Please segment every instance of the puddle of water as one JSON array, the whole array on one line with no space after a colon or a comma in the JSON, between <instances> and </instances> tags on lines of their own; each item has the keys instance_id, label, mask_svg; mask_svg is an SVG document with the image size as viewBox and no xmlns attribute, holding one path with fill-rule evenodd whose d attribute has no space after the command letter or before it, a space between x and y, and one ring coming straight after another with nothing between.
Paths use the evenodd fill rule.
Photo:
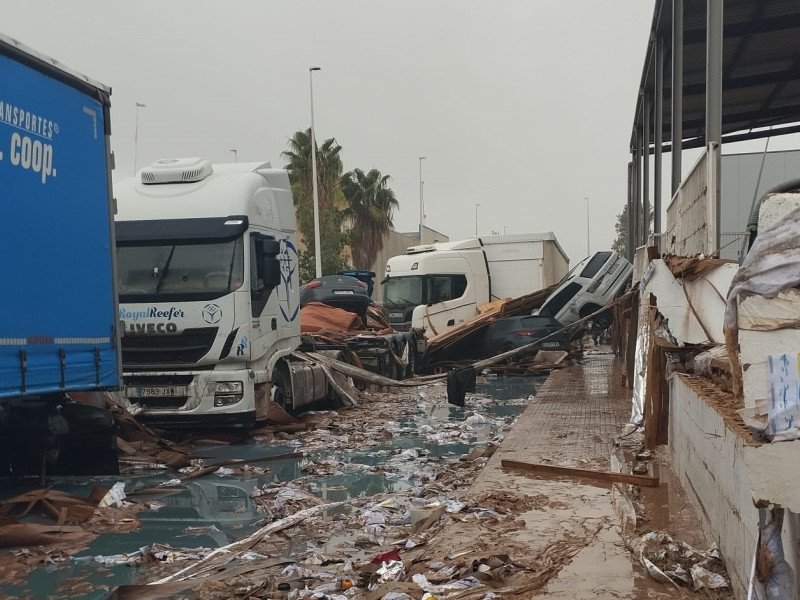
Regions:
<instances>
[{"instance_id":1,"label":"puddle of water","mask_svg":"<svg viewBox=\"0 0 800 600\"><path fill-rule=\"evenodd\" d=\"M157 510L144 510L138 514L141 524L139 530L122 534L101 534L81 556L111 555L132 552L155 543L185 548L217 548L254 531L263 515L250 495L253 490L274 482L299 481L307 485L312 493L330 502L371 496L404 489L412 485L413 473L420 461L398 458L399 450L418 449L423 459L457 459L497 435L498 429L509 425L523 410L545 378L479 378L475 396L469 395L466 409L441 402L411 404L397 423L398 431L384 444L354 451L313 450L307 453L310 460L318 461L333 457L339 461L338 473L327 476L312 476L301 470L299 458L265 463L270 471L262 475L242 477L210 475L183 483L180 493L155 498L165 506ZM145 567L105 566L97 563L73 561L50 568L36 569L28 578L25 586L0 585L0 596L40 599L61 597L73 600L93 600L107 597L113 586L135 582L142 576ZM198 448L208 463L233 458L246 459L294 452L298 446L290 444L264 444L251 440L246 443ZM55 488L86 498L94 486L111 487L119 478L59 478ZM127 492L156 485L174 477L174 473L158 472L124 477ZM308 551L317 544L301 534L287 551L289 555ZM69 581L76 579L98 586L97 590L83 594L69 591ZM348 543L348 539L332 536L318 551ZM470 416L471 427L463 432L459 427ZM388 473L373 471L378 467L387 467ZM22 493L22 489L9 490L9 495ZM199 528L194 534L187 534L187 528Z\"/></svg>"}]
</instances>

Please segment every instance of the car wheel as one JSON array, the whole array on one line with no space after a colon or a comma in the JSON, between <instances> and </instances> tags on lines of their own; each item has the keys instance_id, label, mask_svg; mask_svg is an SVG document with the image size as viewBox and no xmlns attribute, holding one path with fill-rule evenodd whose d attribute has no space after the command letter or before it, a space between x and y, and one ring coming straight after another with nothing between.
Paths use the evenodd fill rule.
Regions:
<instances>
[{"instance_id":1,"label":"car wheel","mask_svg":"<svg viewBox=\"0 0 800 600\"><path fill-rule=\"evenodd\" d=\"M602 328L606 328L610 326L613 321L613 313L611 309L608 309L595 315L592 319L596 324ZM580 318L585 318L601 309L601 306L594 304L587 304L582 307L579 313Z\"/></svg>"}]
</instances>

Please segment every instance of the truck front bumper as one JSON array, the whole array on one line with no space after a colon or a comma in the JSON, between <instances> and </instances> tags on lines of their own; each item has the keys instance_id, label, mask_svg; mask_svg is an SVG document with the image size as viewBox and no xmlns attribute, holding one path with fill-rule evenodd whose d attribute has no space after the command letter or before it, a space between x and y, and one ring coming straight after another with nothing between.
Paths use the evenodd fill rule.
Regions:
<instances>
[{"instance_id":1,"label":"truck front bumper","mask_svg":"<svg viewBox=\"0 0 800 600\"><path fill-rule=\"evenodd\" d=\"M246 368L237 370L195 371L123 372L125 386L121 391L113 394L116 401L143 422L167 428L201 428L250 427L254 425L256 412L253 379L254 372ZM220 392L220 387L226 387L232 383L239 383L241 393Z\"/></svg>"}]
</instances>

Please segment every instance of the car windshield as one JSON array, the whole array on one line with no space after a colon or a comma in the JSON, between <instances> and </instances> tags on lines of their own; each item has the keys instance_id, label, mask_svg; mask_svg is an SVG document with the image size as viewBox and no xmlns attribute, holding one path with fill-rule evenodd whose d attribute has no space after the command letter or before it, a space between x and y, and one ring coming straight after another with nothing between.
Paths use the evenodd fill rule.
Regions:
<instances>
[{"instance_id":1,"label":"car windshield","mask_svg":"<svg viewBox=\"0 0 800 600\"><path fill-rule=\"evenodd\" d=\"M424 303L423 290L424 292L424 276L410 276L390 277L386 282L384 290L384 305L394 307L407 307L420 305Z\"/></svg>"},{"instance_id":2,"label":"car windshield","mask_svg":"<svg viewBox=\"0 0 800 600\"><path fill-rule=\"evenodd\" d=\"M244 269L241 237L231 241L208 243L201 243L142 245L122 245L117 247L117 269L118 289L121 297L139 297L155 301L164 296L218 297L241 287L244 277Z\"/></svg>"}]
</instances>

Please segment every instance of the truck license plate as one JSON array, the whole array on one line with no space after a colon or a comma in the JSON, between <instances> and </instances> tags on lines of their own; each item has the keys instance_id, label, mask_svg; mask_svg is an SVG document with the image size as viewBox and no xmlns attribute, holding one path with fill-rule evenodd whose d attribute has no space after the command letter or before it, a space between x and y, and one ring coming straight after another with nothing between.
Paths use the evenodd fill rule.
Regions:
<instances>
[{"instance_id":1,"label":"truck license plate","mask_svg":"<svg viewBox=\"0 0 800 600\"><path fill-rule=\"evenodd\" d=\"M126 387L126 395L129 397L136 397L140 398L151 397L178 397L187 395L185 386L137 386L135 387Z\"/></svg>"}]
</instances>

